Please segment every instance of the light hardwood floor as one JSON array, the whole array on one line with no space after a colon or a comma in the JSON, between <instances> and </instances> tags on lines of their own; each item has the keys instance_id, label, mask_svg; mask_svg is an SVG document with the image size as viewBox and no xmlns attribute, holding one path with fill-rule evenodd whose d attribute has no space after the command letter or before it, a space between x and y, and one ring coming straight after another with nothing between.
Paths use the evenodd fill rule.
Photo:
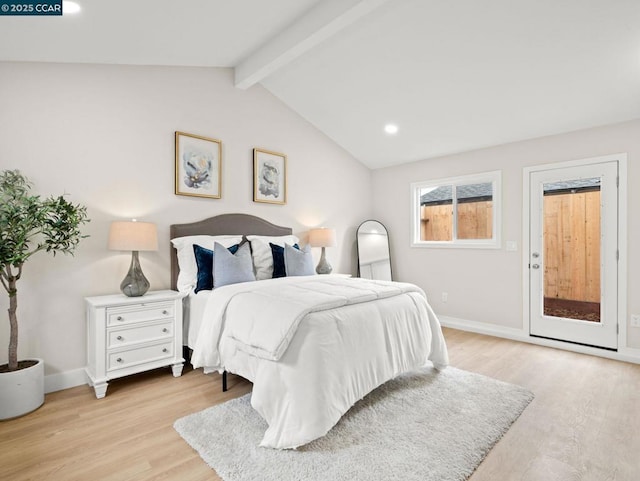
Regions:
<instances>
[{"instance_id":1,"label":"light hardwood floor","mask_svg":"<svg viewBox=\"0 0 640 481\"><path fill-rule=\"evenodd\" d=\"M537 396L471 477L471 481L640 481L640 366L454 330L444 329L453 366L524 386ZM249 391L250 383L230 375L230 391L221 393L220 375L187 370L181 378L173 378L167 368L111 382L105 399L96 400L92 388L83 386L47 395L45 405L35 412L21 418L0 423L0 480L110 481L145 480L219 480L215 474L171 427L176 419Z\"/></svg>"}]
</instances>

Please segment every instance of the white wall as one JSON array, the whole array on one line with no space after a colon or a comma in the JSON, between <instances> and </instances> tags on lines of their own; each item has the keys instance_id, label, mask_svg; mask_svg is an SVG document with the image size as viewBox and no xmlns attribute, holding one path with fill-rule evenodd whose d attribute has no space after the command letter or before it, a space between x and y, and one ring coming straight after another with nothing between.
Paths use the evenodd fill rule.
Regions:
<instances>
[{"instance_id":1,"label":"white wall","mask_svg":"<svg viewBox=\"0 0 640 481\"><path fill-rule=\"evenodd\" d=\"M628 153L628 217L621 222L628 222L628 314L640 314L640 235L640 219L637 214L637 207L640 203L640 190L636 188L640 177L640 120L625 123L505 145L372 171L374 216L386 225L390 232L394 275L397 280L413 282L425 289L436 312L440 315L519 329L523 327L522 298L522 197L523 167L562 161L574 160L624 152ZM499 250L475 249L410 248L410 182L422 181L483 172L502 169L503 177L503 223L502 230L503 248ZM628 326L628 347L640 348L640 329ZM506 240L515 240L518 244L518 252L507 252L504 247ZM448 302L442 302L442 292L448 292Z\"/></svg>"},{"instance_id":2,"label":"white wall","mask_svg":"<svg viewBox=\"0 0 640 481\"><path fill-rule=\"evenodd\" d=\"M371 215L370 171L259 85L245 91L234 88L231 69L178 68L20 63L0 63L0 169L19 169L33 181L37 192L44 195L68 193L71 201L86 204L91 222L84 230L91 236L82 242L74 257L37 254L26 266L19 286L20 357L44 357L48 375L81 369L86 363L83 296L116 293L129 265L130 254L110 251L105 248L110 221L135 217L158 224L159 252L141 252L141 264L154 289L169 288L169 254L168 225L188 222L223 213L242 212L260 216L276 224L292 226L295 233L305 240L309 227L328 226L337 229L338 247L326 250L335 271L355 273L354 244L356 227ZM176 130L216 138L223 141L223 199L215 200L174 195L174 134ZM288 155L288 202L286 206L253 203L252 198L252 149L256 146ZM0 364L7 361L8 321L0 321ZM0 296L0 312L6 313L8 303L5 295Z\"/></svg>"}]
</instances>

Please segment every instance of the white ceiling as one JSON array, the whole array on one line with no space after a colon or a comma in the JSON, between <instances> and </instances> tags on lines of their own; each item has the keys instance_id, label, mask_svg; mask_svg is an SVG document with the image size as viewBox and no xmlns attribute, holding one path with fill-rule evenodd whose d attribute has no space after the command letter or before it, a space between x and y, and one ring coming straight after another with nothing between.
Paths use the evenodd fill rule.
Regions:
<instances>
[{"instance_id":1,"label":"white ceiling","mask_svg":"<svg viewBox=\"0 0 640 481\"><path fill-rule=\"evenodd\" d=\"M235 67L238 88L247 88L259 82L366 165L376 168L499 144L640 118L640 0L185 0L75 0L84 7L80 15L60 17L0 17L0 60ZM386 135L382 128L388 121L400 126L397 136Z\"/></svg>"}]
</instances>

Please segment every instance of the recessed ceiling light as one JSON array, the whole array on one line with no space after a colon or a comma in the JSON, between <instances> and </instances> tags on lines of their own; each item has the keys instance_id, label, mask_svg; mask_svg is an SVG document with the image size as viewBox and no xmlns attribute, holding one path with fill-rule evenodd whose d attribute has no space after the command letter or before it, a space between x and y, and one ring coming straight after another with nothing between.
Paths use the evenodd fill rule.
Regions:
<instances>
[{"instance_id":1,"label":"recessed ceiling light","mask_svg":"<svg viewBox=\"0 0 640 481\"><path fill-rule=\"evenodd\" d=\"M64 0L63 3L63 14L75 14L79 12L80 12L81 8L79 4L75 2L71 1Z\"/></svg>"},{"instance_id":2,"label":"recessed ceiling light","mask_svg":"<svg viewBox=\"0 0 640 481\"><path fill-rule=\"evenodd\" d=\"M386 125L385 125L384 129L387 134L393 135L397 133L398 131L398 126L393 124L388 124Z\"/></svg>"}]
</instances>

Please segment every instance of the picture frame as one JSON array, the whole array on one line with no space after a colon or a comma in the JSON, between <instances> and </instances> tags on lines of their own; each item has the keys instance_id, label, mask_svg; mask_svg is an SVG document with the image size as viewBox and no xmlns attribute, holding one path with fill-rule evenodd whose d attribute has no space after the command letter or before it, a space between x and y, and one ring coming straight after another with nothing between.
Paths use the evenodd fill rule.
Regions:
<instances>
[{"instance_id":1,"label":"picture frame","mask_svg":"<svg viewBox=\"0 0 640 481\"><path fill-rule=\"evenodd\" d=\"M221 199L222 162L222 142L216 139L175 131L175 194L179 195Z\"/></svg>"},{"instance_id":2,"label":"picture frame","mask_svg":"<svg viewBox=\"0 0 640 481\"><path fill-rule=\"evenodd\" d=\"M287 158L285 154L280 153L258 148L253 148L254 168L253 180L254 188L254 193L253 200L256 202L285 205L287 201Z\"/></svg>"}]
</instances>

